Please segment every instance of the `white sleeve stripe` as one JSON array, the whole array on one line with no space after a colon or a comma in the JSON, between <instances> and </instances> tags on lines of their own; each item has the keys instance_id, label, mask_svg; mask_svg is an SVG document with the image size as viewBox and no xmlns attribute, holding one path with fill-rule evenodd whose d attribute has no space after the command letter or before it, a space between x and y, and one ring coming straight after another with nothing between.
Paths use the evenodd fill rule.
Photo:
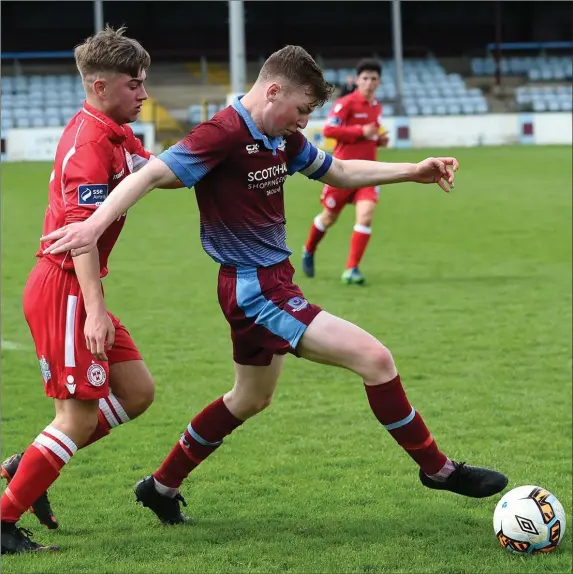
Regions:
<instances>
[{"instance_id":1,"label":"white sleeve stripe","mask_svg":"<svg viewBox=\"0 0 573 574\"><path fill-rule=\"evenodd\" d=\"M322 149L317 148L317 155L315 159L311 164L311 165L304 169L299 172L308 177L320 169L320 168L326 159L326 154Z\"/></svg>"}]
</instances>

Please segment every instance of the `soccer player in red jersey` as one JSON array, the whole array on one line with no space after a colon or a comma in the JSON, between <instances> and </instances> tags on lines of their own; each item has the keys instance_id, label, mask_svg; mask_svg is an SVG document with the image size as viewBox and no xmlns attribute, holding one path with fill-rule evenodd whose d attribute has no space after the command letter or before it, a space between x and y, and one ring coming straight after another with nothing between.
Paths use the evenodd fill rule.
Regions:
<instances>
[{"instance_id":1,"label":"soccer player in red jersey","mask_svg":"<svg viewBox=\"0 0 573 574\"><path fill-rule=\"evenodd\" d=\"M132 338L121 322L106 309L101 280L108 272L108 259L127 218L122 211L90 251L74 258L70 253L44 255L45 242L41 244L36 265L30 273L23 295L23 308L35 345L46 395L54 399L55 418L25 451L12 456L2 464L2 475L9 483L1 498L1 518L2 554L54 549L34 542L27 531L16 525L22 513L30 507L42 523L51 528L57 527L46 492L76 451L104 437L114 428L142 414L154 400L154 382ZM144 84L151 58L140 44L124 35L124 30L107 28L76 47L75 58L86 92L86 100L83 107L66 126L59 142L49 185L49 201L43 227L44 235L67 223L86 220L130 173L138 171L152 157L127 124L136 120L147 95Z\"/></svg>"},{"instance_id":2,"label":"soccer player in red jersey","mask_svg":"<svg viewBox=\"0 0 573 574\"><path fill-rule=\"evenodd\" d=\"M380 63L374 59L364 59L357 64L357 88L350 94L339 98L335 103L330 113L323 131L325 136L335 139L337 143L333 154L335 158L346 160L351 159L376 160L377 148L388 144L388 136L380 134L382 111L382 106L373 96L380 83L382 69ZM336 222L343 208L351 202L355 205L356 218L350 243L350 248L342 281L349 284L363 284L365 279L358 268L371 236L371 223L378 200L379 190L378 186L369 186L356 189L342 189L326 184L321 197L323 211L314 218L303 252L302 269L306 276L314 278L315 270L314 258L317 247L329 228Z\"/></svg>"},{"instance_id":3,"label":"soccer player in red jersey","mask_svg":"<svg viewBox=\"0 0 573 574\"><path fill-rule=\"evenodd\" d=\"M183 502L179 489L184 479L223 444L223 439L271 403L287 352L317 363L346 368L361 378L373 415L419 467L419 479L425 487L449 491L472 497L486 497L502 491L508 479L496 471L455 462L441 451L421 416L408 401L391 353L379 340L352 323L330 314L308 301L293 280L294 270L289 261L291 253L286 244L283 186L286 178L296 172L338 188L356 189L398 182L436 183L446 192L452 187L458 163L454 158L430 158L416 164L337 159L312 145L301 132L314 108L329 99L332 88L311 56L299 46L288 46L269 56L251 90L137 172L126 179L88 220L70 224L44 237L47 253L82 253L93 248L100 236L118 216L154 188L167 185L179 178L188 188L194 187L200 213L200 232L203 248L219 265L218 300L231 329L235 375L233 388L197 413L158 469L135 486L136 499L167 524L186 522L179 503Z\"/></svg>"}]
</instances>

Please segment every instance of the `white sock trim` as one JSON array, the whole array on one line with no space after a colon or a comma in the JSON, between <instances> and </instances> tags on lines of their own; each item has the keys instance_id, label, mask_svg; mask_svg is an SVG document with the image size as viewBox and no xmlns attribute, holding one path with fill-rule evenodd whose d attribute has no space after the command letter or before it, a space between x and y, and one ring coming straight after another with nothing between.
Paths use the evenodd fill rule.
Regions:
<instances>
[{"instance_id":1,"label":"white sock trim","mask_svg":"<svg viewBox=\"0 0 573 574\"><path fill-rule=\"evenodd\" d=\"M126 423L130 421L129 417L123 408L116 396L111 393L108 395L108 399L111 403L117 414L121 420L121 424Z\"/></svg>"},{"instance_id":2,"label":"white sock trim","mask_svg":"<svg viewBox=\"0 0 573 574\"><path fill-rule=\"evenodd\" d=\"M75 443L66 435L51 425L50 425L43 430L56 438L61 442L74 454L77 452L77 447Z\"/></svg>"},{"instance_id":3,"label":"white sock trim","mask_svg":"<svg viewBox=\"0 0 573 574\"><path fill-rule=\"evenodd\" d=\"M157 481L157 479L153 478L154 482L155 488L159 494L173 498L179 493L179 489L177 488L168 487L164 485Z\"/></svg>"},{"instance_id":4,"label":"white sock trim","mask_svg":"<svg viewBox=\"0 0 573 574\"><path fill-rule=\"evenodd\" d=\"M327 228L323 223L319 213L314 219L314 225L319 231L324 232L328 229Z\"/></svg>"},{"instance_id":5,"label":"white sock trim","mask_svg":"<svg viewBox=\"0 0 573 574\"><path fill-rule=\"evenodd\" d=\"M99 409L103 414L108 423L112 429L116 427L120 424L107 403L106 398L101 398L103 399L99 399Z\"/></svg>"},{"instance_id":6,"label":"white sock trim","mask_svg":"<svg viewBox=\"0 0 573 574\"><path fill-rule=\"evenodd\" d=\"M370 233L371 235L372 231L371 227L366 226L359 224L355 224L353 228L354 231L369 235Z\"/></svg>"}]
</instances>

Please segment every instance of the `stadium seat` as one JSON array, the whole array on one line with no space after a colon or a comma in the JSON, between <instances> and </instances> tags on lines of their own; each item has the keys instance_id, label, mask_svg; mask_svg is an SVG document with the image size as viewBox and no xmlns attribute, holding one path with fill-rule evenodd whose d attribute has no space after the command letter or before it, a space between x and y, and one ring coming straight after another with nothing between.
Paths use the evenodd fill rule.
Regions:
<instances>
[{"instance_id":1,"label":"stadium seat","mask_svg":"<svg viewBox=\"0 0 573 574\"><path fill-rule=\"evenodd\" d=\"M13 128L15 124L13 119L11 117L7 117L2 114L1 122L1 126L2 130L9 129Z\"/></svg>"}]
</instances>

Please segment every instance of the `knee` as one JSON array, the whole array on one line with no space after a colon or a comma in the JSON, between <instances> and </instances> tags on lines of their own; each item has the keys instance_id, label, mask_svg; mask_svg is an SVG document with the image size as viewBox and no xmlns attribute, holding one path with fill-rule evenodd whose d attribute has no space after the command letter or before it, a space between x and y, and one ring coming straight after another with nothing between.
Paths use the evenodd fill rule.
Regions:
<instances>
[{"instance_id":1,"label":"knee","mask_svg":"<svg viewBox=\"0 0 573 574\"><path fill-rule=\"evenodd\" d=\"M83 413L82 416L74 416L67 413L58 414L54 420L53 425L72 440L78 448L84 445L91 437L96 429L98 422L98 418L97 409L90 413Z\"/></svg>"},{"instance_id":2,"label":"knee","mask_svg":"<svg viewBox=\"0 0 573 574\"><path fill-rule=\"evenodd\" d=\"M364 227L371 228L373 219L372 213L367 215L363 215L357 218L356 223L358 225Z\"/></svg>"},{"instance_id":3,"label":"knee","mask_svg":"<svg viewBox=\"0 0 573 574\"><path fill-rule=\"evenodd\" d=\"M397 371L392 354L382 343L378 342L370 348L364 354L365 359L363 372L359 373L367 383L374 384L382 384L390 381L396 377Z\"/></svg>"},{"instance_id":4,"label":"knee","mask_svg":"<svg viewBox=\"0 0 573 574\"><path fill-rule=\"evenodd\" d=\"M328 210L324 210L320 216L320 218L322 223L325 227L329 227L335 223L336 223L339 213Z\"/></svg>"},{"instance_id":5,"label":"knee","mask_svg":"<svg viewBox=\"0 0 573 574\"><path fill-rule=\"evenodd\" d=\"M243 420L245 420L261 412L271 405L273 394L245 395L234 389L225 395L225 403L234 416Z\"/></svg>"},{"instance_id":6,"label":"knee","mask_svg":"<svg viewBox=\"0 0 573 574\"><path fill-rule=\"evenodd\" d=\"M150 379L143 384L140 384L138 390L129 399L124 408L131 419L135 418L145 412L150 407L154 400L155 392L155 387L153 379Z\"/></svg>"}]
</instances>

